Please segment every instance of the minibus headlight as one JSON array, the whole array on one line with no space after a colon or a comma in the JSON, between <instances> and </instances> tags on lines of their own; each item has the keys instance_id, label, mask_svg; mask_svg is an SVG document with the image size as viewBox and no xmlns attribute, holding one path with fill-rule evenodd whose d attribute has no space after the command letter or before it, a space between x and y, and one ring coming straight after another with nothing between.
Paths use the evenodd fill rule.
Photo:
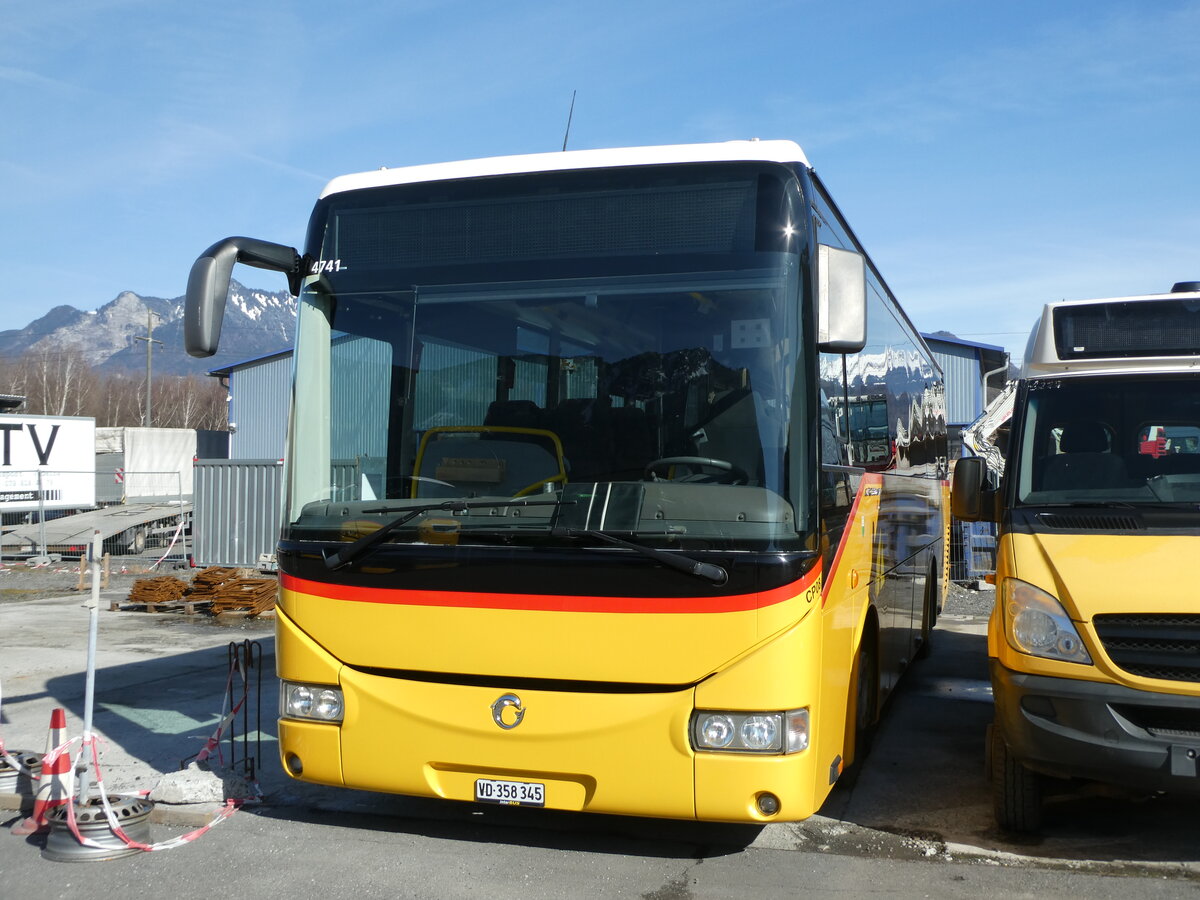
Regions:
<instances>
[{"instance_id":1,"label":"minibus headlight","mask_svg":"<svg viewBox=\"0 0 1200 900\"><path fill-rule=\"evenodd\" d=\"M281 682L281 693L280 716L287 718L295 718L326 722L341 722L343 717L344 701L342 691L330 686Z\"/></svg>"},{"instance_id":2,"label":"minibus headlight","mask_svg":"<svg viewBox=\"0 0 1200 900\"><path fill-rule=\"evenodd\" d=\"M809 714L807 708L784 712L754 712L695 711L692 716L691 732L693 748L698 751L713 751L776 754L789 754L807 749L809 736Z\"/></svg>"},{"instance_id":3,"label":"minibus headlight","mask_svg":"<svg viewBox=\"0 0 1200 900\"><path fill-rule=\"evenodd\" d=\"M1002 588L1002 600L1006 636L1010 645L1020 652L1039 657L1088 664L1092 661L1075 626L1059 601L1048 593L1018 579L1009 578L1004 580Z\"/></svg>"}]
</instances>

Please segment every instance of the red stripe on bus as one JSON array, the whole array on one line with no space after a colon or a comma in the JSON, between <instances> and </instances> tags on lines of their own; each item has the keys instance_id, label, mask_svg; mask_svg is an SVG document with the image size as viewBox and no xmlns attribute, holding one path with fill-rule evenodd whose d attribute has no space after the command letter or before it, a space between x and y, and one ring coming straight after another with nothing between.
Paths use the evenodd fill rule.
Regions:
<instances>
[{"instance_id":1,"label":"red stripe on bus","mask_svg":"<svg viewBox=\"0 0 1200 900\"><path fill-rule=\"evenodd\" d=\"M717 613L747 611L771 606L802 596L819 578L820 567L815 567L798 581L766 592L717 597L608 597L460 592L439 592L356 586L318 582L280 573L282 589L340 601L434 607L609 613Z\"/></svg>"},{"instance_id":2,"label":"red stripe on bus","mask_svg":"<svg viewBox=\"0 0 1200 900\"><path fill-rule=\"evenodd\" d=\"M865 490L869 487L881 488L884 476L874 473L863 474L846 522L838 547L829 569L829 576L824 583L822 597L822 607L824 607L841 558L849 540L854 520L858 510L861 498L865 495Z\"/></svg>"}]
</instances>

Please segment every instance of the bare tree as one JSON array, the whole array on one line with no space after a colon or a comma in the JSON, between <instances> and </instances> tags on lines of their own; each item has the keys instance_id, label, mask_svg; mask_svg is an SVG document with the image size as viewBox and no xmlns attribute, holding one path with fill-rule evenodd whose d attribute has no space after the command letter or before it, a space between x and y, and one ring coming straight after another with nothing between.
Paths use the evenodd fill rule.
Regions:
<instances>
[{"instance_id":1,"label":"bare tree","mask_svg":"<svg viewBox=\"0 0 1200 900\"><path fill-rule=\"evenodd\" d=\"M22 411L37 415L78 415L94 417L98 426L136 427L143 424L145 378L127 372L99 373L89 368L79 349L57 350L41 349L29 352L16 359L0 360L0 393L23 394L27 399ZM226 390L216 378L164 375L153 379L154 426L220 430L227 428Z\"/></svg>"},{"instance_id":2,"label":"bare tree","mask_svg":"<svg viewBox=\"0 0 1200 900\"><path fill-rule=\"evenodd\" d=\"M83 414L96 387L96 377L78 348L57 349L42 348L33 350L22 358L26 401L25 409L32 414L71 416Z\"/></svg>"}]
</instances>

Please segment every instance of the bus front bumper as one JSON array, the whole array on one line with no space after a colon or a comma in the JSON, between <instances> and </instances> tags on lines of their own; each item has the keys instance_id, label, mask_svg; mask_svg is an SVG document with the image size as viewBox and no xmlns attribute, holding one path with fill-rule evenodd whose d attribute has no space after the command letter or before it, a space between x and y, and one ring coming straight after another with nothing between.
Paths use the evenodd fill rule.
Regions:
<instances>
[{"instance_id":1,"label":"bus front bumper","mask_svg":"<svg viewBox=\"0 0 1200 900\"><path fill-rule=\"evenodd\" d=\"M997 722L1013 755L1027 768L1054 777L1097 781L1143 791L1200 794L1200 697L1151 692L1113 684L1024 674L1008 669L992 658L991 673Z\"/></svg>"}]
</instances>

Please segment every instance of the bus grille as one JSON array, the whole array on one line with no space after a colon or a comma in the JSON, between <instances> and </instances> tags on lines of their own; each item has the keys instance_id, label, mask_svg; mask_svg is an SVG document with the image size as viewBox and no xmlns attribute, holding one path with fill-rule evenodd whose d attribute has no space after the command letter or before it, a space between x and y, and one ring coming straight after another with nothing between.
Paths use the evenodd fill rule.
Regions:
<instances>
[{"instance_id":1,"label":"bus grille","mask_svg":"<svg viewBox=\"0 0 1200 900\"><path fill-rule=\"evenodd\" d=\"M1132 674L1148 678L1173 681L1200 682L1200 614L1104 614L1095 616L1093 622L1097 634L1106 652L1115 665Z\"/></svg>"}]
</instances>

